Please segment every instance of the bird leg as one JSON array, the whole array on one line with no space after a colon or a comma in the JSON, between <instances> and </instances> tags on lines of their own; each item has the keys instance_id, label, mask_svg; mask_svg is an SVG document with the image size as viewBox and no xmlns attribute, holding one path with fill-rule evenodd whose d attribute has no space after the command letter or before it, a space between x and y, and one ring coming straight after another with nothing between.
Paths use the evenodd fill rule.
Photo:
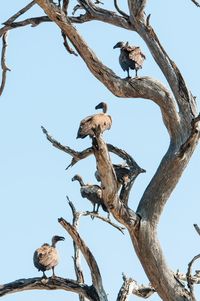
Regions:
<instances>
[{"instance_id":1,"label":"bird leg","mask_svg":"<svg viewBox=\"0 0 200 301\"><path fill-rule=\"evenodd\" d=\"M127 78L130 78L129 69L127 69Z\"/></svg>"},{"instance_id":2,"label":"bird leg","mask_svg":"<svg viewBox=\"0 0 200 301\"><path fill-rule=\"evenodd\" d=\"M95 212L95 213L99 213L98 212L100 205L101 204L97 204L97 208Z\"/></svg>"},{"instance_id":3,"label":"bird leg","mask_svg":"<svg viewBox=\"0 0 200 301\"><path fill-rule=\"evenodd\" d=\"M136 75L135 77L137 78L138 77L137 72L139 70L135 69Z\"/></svg>"},{"instance_id":4,"label":"bird leg","mask_svg":"<svg viewBox=\"0 0 200 301\"><path fill-rule=\"evenodd\" d=\"M96 213L95 210L95 203L93 203L93 211L92 212ZM91 219L94 219L94 216L91 216Z\"/></svg>"},{"instance_id":5,"label":"bird leg","mask_svg":"<svg viewBox=\"0 0 200 301\"><path fill-rule=\"evenodd\" d=\"M43 276L41 277L46 278L47 278L47 277L44 271L43 272Z\"/></svg>"},{"instance_id":6,"label":"bird leg","mask_svg":"<svg viewBox=\"0 0 200 301\"><path fill-rule=\"evenodd\" d=\"M52 276L52 278L55 278L56 277L54 269L54 267L52 267L52 273L53 271Z\"/></svg>"}]
</instances>

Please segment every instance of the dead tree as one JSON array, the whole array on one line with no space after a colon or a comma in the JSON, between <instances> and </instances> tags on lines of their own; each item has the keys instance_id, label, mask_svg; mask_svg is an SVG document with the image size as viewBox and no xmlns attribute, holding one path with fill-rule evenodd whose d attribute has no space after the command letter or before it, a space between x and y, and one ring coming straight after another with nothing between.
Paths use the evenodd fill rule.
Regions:
<instances>
[{"instance_id":1,"label":"dead tree","mask_svg":"<svg viewBox=\"0 0 200 301\"><path fill-rule=\"evenodd\" d=\"M189 271L186 280L189 284L189 289L182 284L180 275L173 272L167 264L157 236L157 227L162 213L168 199L183 173L199 141L199 118L196 102L183 77L178 67L170 58L161 44L153 28L150 24L150 17L145 15L146 0L127 0L128 8L128 13L123 12L119 7L117 1L114 1L115 13L99 6L99 1L94 2L90 0L77 0L78 4L73 11L81 9L85 12L78 17L68 16L68 5L70 1L63 1L63 5L58 5L49 0L35 0L5 22L0 30L0 34L4 40L2 55L2 77L1 94L5 84L7 67L5 57L7 44L6 39L6 33L17 27L28 25L36 26L43 22L54 22L56 26L60 28L66 49L71 53L78 53L86 64L91 73L117 97L130 98L142 98L151 100L157 104L161 111L164 124L168 132L170 139L169 147L152 179L142 197L135 212L129 207L126 193L126 202L119 195L117 179L109 154L109 147L101 136L97 135L94 146L80 153L58 144L53 144L73 156L72 165L89 154L93 154L95 156L103 194L103 199L107 208L115 219L127 229L135 251L152 286L142 289L130 278L124 277L124 283L118 295L118 301L127 299L130 294L136 291L139 296L148 297L152 292L157 292L161 299L167 301L187 301L195 300L191 284L191 276ZM96 20L136 32L144 41L148 47L150 52L169 84L171 91L160 82L150 77L130 78L123 79L117 76L114 72L101 62L73 25L75 23L83 23ZM76 281L62 278L50 279L43 281L39 278L22 279L0 286L0 296L19 291L31 289L61 289L75 292L83 299L107 301L107 296L103 287L100 271L94 257L79 235L75 227L60 217L59 222L68 232L84 256L91 272L92 286L85 285L81 277ZM19 22L14 21L32 6L37 4L43 9L45 16L27 19ZM76 52L69 47L68 40L72 44ZM198 1L191 1L199 6ZM53 141L46 132L48 139Z\"/></svg>"}]
</instances>

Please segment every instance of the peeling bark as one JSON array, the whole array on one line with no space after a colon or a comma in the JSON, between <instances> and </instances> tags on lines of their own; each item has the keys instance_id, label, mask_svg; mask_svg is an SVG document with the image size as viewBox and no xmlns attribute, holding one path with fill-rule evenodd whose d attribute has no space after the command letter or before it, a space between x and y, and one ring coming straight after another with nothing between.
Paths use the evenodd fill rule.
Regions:
<instances>
[{"instance_id":1,"label":"peeling bark","mask_svg":"<svg viewBox=\"0 0 200 301\"><path fill-rule=\"evenodd\" d=\"M72 53L66 39L70 41L85 63L90 72L116 96L126 98L143 98L155 102L160 108L165 126L169 134L170 144L156 172L146 189L135 213L128 205L129 192L124 198L119 196L117 178L109 154L110 148L99 134L93 140L93 146L82 152L77 152L62 145L50 137L45 129L43 130L48 140L56 147L69 154L73 157L71 166L90 155L95 155L96 163L101 182L105 204L116 220L127 228L135 250L150 281L153 289L149 288L149 293L157 292L163 301L188 301L195 300L193 292L193 279L189 270L187 277L189 289L185 288L177 277L171 270L166 261L157 237L157 228L160 218L168 199L183 173L198 143L200 135L199 117L196 102L179 69L166 52L150 23L150 16L145 17L145 8L148 0L127 0L129 14L124 13L119 7L117 1L113 1L117 13L99 7L89 0L78 0L79 5L84 9L85 14L77 17L67 15L67 8L70 1L64 1L62 9L49 0L35 0L8 20L0 31L1 37L7 30L30 24L34 26L47 21L53 22L62 30L66 48ZM170 91L158 80L148 77L121 79L109 68L103 64L72 24L92 21L96 20L136 32L144 41L153 57L169 84ZM90 300L99 300L106 301L107 297L103 287L100 271L94 257L81 238L74 227L61 218L59 221L69 233L78 246L85 257L91 272L93 286L89 287L79 283L57 277L54 284L50 279L44 284L40 278L24 279L4 285L0 287L0 296L13 292L28 289L63 289L77 292ZM16 19L36 3L44 10L46 16L28 19L15 23ZM126 278L118 296L118 300L126 300L133 289L134 280ZM191 0L195 5L199 6L198 1ZM130 184L129 193L132 186Z\"/></svg>"}]
</instances>

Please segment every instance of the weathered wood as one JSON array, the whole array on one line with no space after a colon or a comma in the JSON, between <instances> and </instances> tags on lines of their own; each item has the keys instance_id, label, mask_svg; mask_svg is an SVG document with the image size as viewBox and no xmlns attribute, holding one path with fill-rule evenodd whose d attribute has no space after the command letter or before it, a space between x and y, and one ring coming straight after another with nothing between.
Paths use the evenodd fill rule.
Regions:
<instances>
[{"instance_id":1,"label":"weathered wood","mask_svg":"<svg viewBox=\"0 0 200 301\"><path fill-rule=\"evenodd\" d=\"M2 285L0 285L0 297L2 297L6 295L29 290L62 290L84 295L86 298L92 301L100 301L97 294L94 289L93 287L88 286L84 284L79 284L79 283L69 279L65 279L60 277L48 278L43 278L35 277L37 278L21 279Z\"/></svg>"},{"instance_id":2,"label":"weathered wood","mask_svg":"<svg viewBox=\"0 0 200 301\"><path fill-rule=\"evenodd\" d=\"M107 296L104 290L103 286L102 279L98 265L93 255L90 250L86 245L82 238L80 236L75 227L68 223L65 219L59 217L58 221L69 234L75 242L79 248L83 255L87 263L91 273L91 276L94 289L98 295L99 300L102 301L107 301Z\"/></svg>"},{"instance_id":3,"label":"weathered wood","mask_svg":"<svg viewBox=\"0 0 200 301\"><path fill-rule=\"evenodd\" d=\"M93 148L89 148L81 153L73 151L68 147L64 147L57 142L53 145L73 156L72 165L91 154L95 156L105 203L116 219L125 226L128 230L136 252L153 287L162 299L166 301L190 301L194 298L192 289L186 290L168 266L157 237L157 226L164 208L170 195L178 182L192 155L199 140L199 118L195 99L189 89L179 69L166 52L150 23L150 17L145 18L144 12L147 0L128 0L129 16L120 10L116 1L114 3L116 10L120 15L97 6L92 0L78 0L78 2L85 11L84 15L77 17L68 17L66 10L69 1L64 1L65 11L49 0L34 0L42 8L47 16L37 18L33 18L18 22L13 22L18 15L0 30L0 35L4 34L7 30L30 24L34 26L41 22L52 21L60 28L64 35L72 44L81 57L92 74L116 96L126 98L143 98L151 100L157 104L161 111L164 123L168 131L170 139L170 145L155 174L145 191L138 205L136 212L132 212L127 203L123 203L118 194L118 186L116 174L109 156L109 149L102 137L95 137ZM160 82L147 76L136 79L122 79L101 62L79 33L72 23L79 23L86 22L96 20L129 30L137 32L147 45L155 61L160 68L170 86L170 91ZM70 281L70 289L82 294L90 300L108 300L102 285L101 276L95 261L77 233L71 226L60 220L65 226L67 230L78 245L85 256L91 271L93 283L93 287L81 286L75 283L76 289L71 288L72 283ZM20 289L45 289L38 280L28 281L18 280L16 291ZM15 291L15 283L14 286L10 285L1 286L0 295ZM130 292L128 284L126 293L125 291L122 299L126 300ZM69 290L68 284L58 283L64 290ZM50 289L57 289L51 282ZM192 0L198 7L198 1Z\"/></svg>"}]
</instances>

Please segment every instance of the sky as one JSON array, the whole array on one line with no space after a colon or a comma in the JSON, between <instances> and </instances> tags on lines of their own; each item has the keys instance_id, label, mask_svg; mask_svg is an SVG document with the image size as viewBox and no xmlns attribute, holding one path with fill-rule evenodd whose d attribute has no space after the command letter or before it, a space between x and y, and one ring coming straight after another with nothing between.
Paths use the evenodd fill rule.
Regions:
<instances>
[{"instance_id":1,"label":"sky","mask_svg":"<svg viewBox=\"0 0 200 301\"><path fill-rule=\"evenodd\" d=\"M45 242L49 242L54 234L65 236L65 241L58 244L60 262L55 271L61 277L75 279L72 259L73 253L72 240L56 220L61 216L71 222L72 216L66 199L67 195L79 211L92 210L92 205L85 199L81 198L78 183L70 180L78 172L87 183L96 183L94 176L95 166L94 157L87 158L66 171L71 159L69 155L54 148L46 139L41 130L41 126L45 127L52 136L63 144L80 151L92 145L90 139L75 140L80 121L85 117L95 112L94 107L101 101L107 102L113 121L112 129L103 135L107 142L127 151L146 172L138 176L132 190L129 205L133 210L137 208L138 203L145 189L155 172L169 145L169 137L163 124L159 108L151 101L140 99L124 99L115 97L91 74L82 59L66 53L59 29L53 24L47 23L33 28L29 26L10 31L8 39L7 64L11 71L7 75L6 87L0 101L0 134L1 138L0 159L1 164L0 177L0 235L1 239L0 258L0 285L17 279L35 277L42 275L34 267L32 259L34 250ZM159 224L158 235L167 261L171 269L186 272L189 261L200 252L200 238L193 227L194 222L200 225L199 180L198 172L200 165L199 158L200 150L198 146L188 166L166 205ZM200 11L190 0L164 1L149 0L146 13L151 13L151 23L166 51L179 67L193 95L197 96L197 103L200 94L199 75L199 60L200 46L198 29L200 28ZM84 216L80 222L80 234L96 258L103 278L103 283L109 300L115 300L122 283L122 272L135 279L140 284L148 284L148 280L136 256L127 232L123 235L117 230L99 220ZM139 75L153 77L167 85L166 81L152 57L147 47L137 34L99 22L76 25L87 42L101 60L118 75L123 78L127 75L121 69L118 62L119 50L112 50L117 41L127 41L131 44L140 46L147 58ZM77 295L61 291L28 291L3 297L6 301L65 300L79 300ZM27 0L19 1L0 1L0 17L1 23L27 4ZM25 17L42 15L40 8L35 5ZM87 265L82 261L86 282L91 285L91 280ZM112 8L112 1L105 1L104 7ZM195 288L197 299L200 299L200 288ZM154 294L149 300L159 301L158 295ZM122 9L127 9L123 1L119 1ZM122 163L117 157L113 157L114 163ZM142 300L132 295L129 300ZM200 269L198 261L193 269ZM52 272L46 272L49 277Z\"/></svg>"}]
</instances>

